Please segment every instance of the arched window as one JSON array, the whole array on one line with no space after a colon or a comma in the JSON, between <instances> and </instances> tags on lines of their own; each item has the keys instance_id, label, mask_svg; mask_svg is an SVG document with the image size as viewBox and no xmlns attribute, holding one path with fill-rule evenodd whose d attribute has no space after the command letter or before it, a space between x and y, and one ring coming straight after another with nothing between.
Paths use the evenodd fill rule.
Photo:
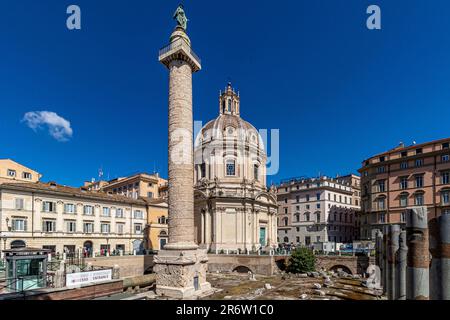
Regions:
<instances>
[{"instance_id":1,"label":"arched window","mask_svg":"<svg viewBox=\"0 0 450 320\"><path fill-rule=\"evenodd\" d=\"M447 189L441 189L441 201L442 205L449 205L450 203L450 189L445 188Z\"/></svg>"},{"instance_id":2,"label":"arched window","mask_svg":"<svg viewBox=\"0 0 450 320\"><path fill-rule=\"evenodd\" d=\"M283 220L284 224L284 226L288 226L288 218L284 218Z\"/></svg>"},{"instance_id":3,"label":"arched window","mask_svg":"<svg viewBox=\"0 0 450 320\"><path fill-rule=\"evenodd\" d=\"M285 242L283 243L289 243L289 238L288 237L284 237L283 241Z\"/></svg>"},{"instance_id":4,"label":"arched window","mask_svg":"<svg viewBox=\"0 0 450 320\"><path fill-rule=\"evenodd\" d=\"M380 210L385 210L386 208L386 197L382 196L384 197L379 197L377 200L377 209Z\"/></svg>"},{"instance_id":5,"label":"arched window","mask_svg":"<svg viewBox=\"0 0 450 320\"><path fill-rule=\"evenodd\" d=\"M407 207L408 205L408 193L401 193L399 199L400 197L400 206L403 207Z\"/></svg>"},{"instance_id":6,"label":"arched window","mask_svg":"<svg viewBox=\"0 0 450 320\"><path fill-rule=\"evenodd\" d=\"M254 169L254 179L257 180L258 180L259 174L259 166L258 164L254 164L253 171Z\"/></svg>"},{"instance_id":7,"label":"arched window","mask_svg":"<svg viewBox=\"0 0 450 320\"><path fill-rule=\"evenodd\" d=\"M414 197L415 199L415 205L418 206L422 206L424 203L424 193L422 192L416 192Z\"/></svg>"},{"instance_id":8,"label":"arched window","mask_svg":"<svg viewBox=\"0 0 450 320\"><path fill-rule=\"evenodd\" d=\"M295 215L296 218L296 222L299 222L300 220L300 215L298 214Z\"/></svg>"},{"instance_id":9,"label":"arched window","mask_svg":"<svg viewBox=\"0 0 450 320\"><path fill-rule=\"evenodd\" d=\"M228 112L231 112L232 108L232 100L230 99L228 99Z\"/></svg>"},{"instance_id":10,"label":"arched window","mask_svg":"<svg viewBox=\"0 0 450 320\"><path fill-rule=\"evenodd\" d=\"M226 163L226 175L229 176L234 176L236 175L235 168L235 161L233 160L227 160Z\"/></svg>"},{"instance_id":11,"label":"arched window","mask_svg":"<svg viewBox=\"0 0 450 320\"><path fill-rule=\"evenodd\" d=\"M15 240L13 241L12 241L10 245L11 249L19 248L23 248L26 247L26 243L22 240Z\"/></svg>"}]
</instances>

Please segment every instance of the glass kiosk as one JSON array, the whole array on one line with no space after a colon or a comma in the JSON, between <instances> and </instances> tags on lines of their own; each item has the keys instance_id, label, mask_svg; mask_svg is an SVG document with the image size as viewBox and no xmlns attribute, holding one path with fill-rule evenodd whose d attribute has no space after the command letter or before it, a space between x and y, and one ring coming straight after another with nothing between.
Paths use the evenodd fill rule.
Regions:
<instances>
[{"instance_id":1,"label":"glass kiosk","mask_svg":"<svg viewBox=\"0 0 450 320\"><path fill-rule=\"evenodd\" d=\"M48 249L27 248L23 247L21 248L16 248L3 251L5 255L6 265L7 290L13 292L19 292L47 287L47 264L48 254L52 251Z\"/></svg>"}]
</instances>

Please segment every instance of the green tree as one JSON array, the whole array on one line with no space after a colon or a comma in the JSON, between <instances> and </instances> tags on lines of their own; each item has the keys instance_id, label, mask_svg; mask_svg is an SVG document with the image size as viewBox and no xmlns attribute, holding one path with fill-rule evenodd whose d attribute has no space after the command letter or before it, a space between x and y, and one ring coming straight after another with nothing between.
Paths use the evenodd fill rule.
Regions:
<instances>
[{"instance_id":1,"label":"green tree","mask_svg":"<svg viewBox=\"0 0 450 320\"><path fill-rule=\"evenodd\" d=\"M303 273L315 271L315 258L314 254L311 249L305 248L298 248L292 252L291 256L287 264L287 271L291 273Z\"/></svg>"}]
</instances>

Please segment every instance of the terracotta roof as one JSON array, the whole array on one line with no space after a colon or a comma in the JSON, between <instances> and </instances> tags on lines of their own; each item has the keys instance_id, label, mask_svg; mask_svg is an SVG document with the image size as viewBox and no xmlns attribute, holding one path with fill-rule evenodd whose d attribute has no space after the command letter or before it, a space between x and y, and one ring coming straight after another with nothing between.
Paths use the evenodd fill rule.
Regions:
<instances>
[{"instance_id":1,"label":"terracotta roof","mask_svg":"<svg viewBox=\"0 0 450 320\"><path fill-rule=\"evenodd\" d=\"M142 199L148 203L146 204L155 205L163 204L167 205L167 201L165 199L157 198L142 197L141 199Z\"/></svg>"},{"instance_id":2,"label":"terracotta roof","mask_svg":"<svg viewBox=\"0 0 450 320\"><path fill-rule=\"evenodd\" d=\"M100 191L90 191L85 188L76 188L60 185L53 183L45 183L37 182L35 183L8 183L0 185L0 189L5 189L35 192L39 192L76 197L81 198L125 203L129 204L133 204L146 205L146 201L142 199L134 199L120 195L110 194Z\"/></svg>"},{"instance_id":3,"label":"terracotta roof","mask_svg":"<svg viewBox=\"0 0 450 320\"><path fill-rule=\"evenodd\" d=\"M376 154L373 156L364 160L363 162L371 159L377 157L390 154L392 153L404 151L419 148L427 145L440 143L449 142L450 142L450 138L442 138L444 139L440 139L422 143L420 144L413 145L401 147L402 146L398 146L394 148L384 152Z\"/></svg>"},{"instance_id":4,"label":"terracotta roof","mask_svg":"<svg viewBox=\"0 0 450 320\"><path fill-rule=\"evenodd\" d=\"M107 181L108 184L103 187L105 188L109 188L115 185L123 183L129 183L128 181L138 178L142 179L143 180L150 180L155 182L158 181L158 177L154 174L151 174L143 172L141 173L136 173L132 175L125 177L121 177L117 178Z\"/></svg>"}]
</instances>

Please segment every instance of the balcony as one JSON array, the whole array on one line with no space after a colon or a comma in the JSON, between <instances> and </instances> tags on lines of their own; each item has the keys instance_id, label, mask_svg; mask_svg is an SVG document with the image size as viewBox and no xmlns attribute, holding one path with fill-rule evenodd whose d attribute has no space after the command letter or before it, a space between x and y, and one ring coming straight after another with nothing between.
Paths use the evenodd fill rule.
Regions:
<instances>
[{"instance_id":1,"label":"balcony","mask_svg":"<svg viewBox=\"0 0 450 320\"><path fill-rule=\"evenodd\" d=\"M183 57L191 66L194 72L195 72L201 69L201 60L195 53L192 49L190 45L184 38L179 38L174 41L168 45L164 47L159 50L159 61L167 66L173 59Z\"/></svg>"}]
</instances>

